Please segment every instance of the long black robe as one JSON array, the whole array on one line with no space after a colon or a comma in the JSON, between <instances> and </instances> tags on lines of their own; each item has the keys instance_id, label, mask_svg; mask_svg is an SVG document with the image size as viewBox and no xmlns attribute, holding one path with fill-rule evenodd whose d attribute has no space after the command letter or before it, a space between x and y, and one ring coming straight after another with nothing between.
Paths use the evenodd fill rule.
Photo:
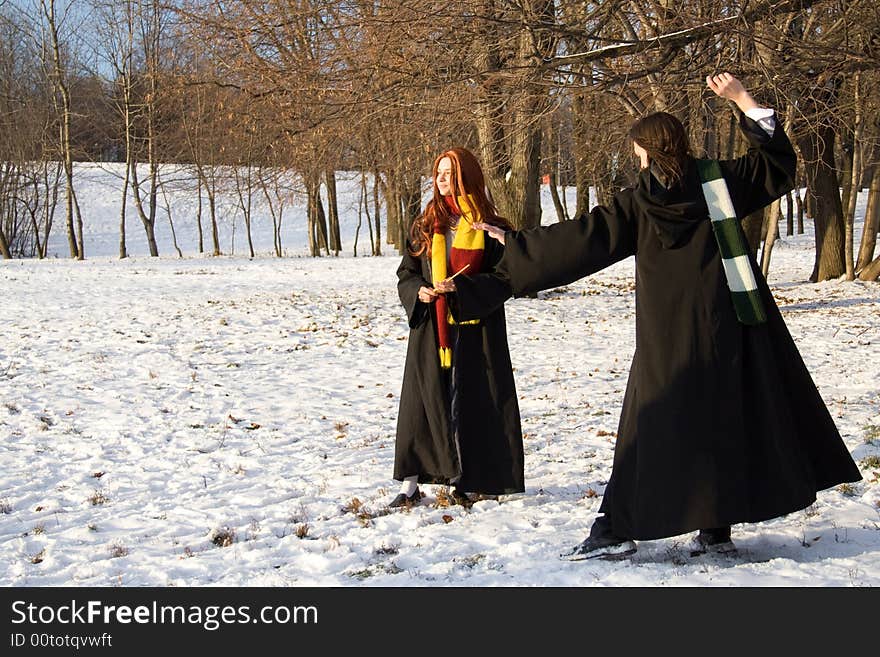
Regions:
<instances>
[{"instance_id":1,"label":"long black robe","mask_svg":"<svg viewBox=\"0 0 880 657\"><path fill-rule=\"evenodd\" d=\"M801 358L753 256L751 262L768 318L765 324L747 327L737 321L695 166L691 161L682 185L667 191L647 169L642 172L636 187L618 193L609 207L598 207L572 221L507 234L504 255L494 276L473 282L498 297L497 288L507 285L516 297L569 283L629 256L636 255L636 345L621 414L612 473L600 509L610 521L613 533L624 538L655 539L701 529L774 518L811 505L818 490L861 477ZM752 121L741 115L741 125L752 146L744 157L720 163L739 218L765 206L792 188L797 157L780 125L770 138Z\"/></svg>"},{"instance_id":2,"label":"long black robe","mask_svg":"<svg viewBox=\"0 0 880 657\"><path fill-rule=\"evenodd\" d=\"M455 486L463 491L495 495L524 492L523 448L519 409L508 346L503 302L511 293L495 284L493 298L467 290L446 295L453 313L457 316L461 302L475 309L468 319L480 319L480 324L459 326L453 332L453 366L449 371L440 369L434 305L418 301L418 291L421 286L432 287L429 258L409 256L408 248L398 269L398 292L406 312L410 329L398 418L394 470L394 479L417 475L419 483L446 483L460 476ZM483 271L491 269L500 259L503 248L494 240L486 238ZM468 277L461 275L456 278L457 284Z\"/></svg>"}]
</instances>

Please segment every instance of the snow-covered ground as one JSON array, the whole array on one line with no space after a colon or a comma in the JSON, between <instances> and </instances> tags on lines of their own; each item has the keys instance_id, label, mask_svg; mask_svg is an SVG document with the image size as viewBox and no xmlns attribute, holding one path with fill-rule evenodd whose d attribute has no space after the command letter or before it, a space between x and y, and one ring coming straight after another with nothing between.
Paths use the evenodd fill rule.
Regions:
<instances>
[{"instance_id":1,"label":"snow-covered ground","mask_svg":"<svg viewBox=\"0 0 880 657\"><path fill-rule=\"evenodd\" d=\"M0 352L0 586L306 586L512 586L856 586L880 584L880 284L856 282L807 283L813 256L812 234L783 239L774 250L770 281L789 328L865 479L857 484L823 491L811 508L769 522L734 527L739 557L689 557L686 536L640 543L636 556L621 562L565 562L557 555L584 538L595 515L611 468L614 440L634 339L633 261L625 261L593 277L531 299L507 302L508 328L525 434L527 493L477 503L470 509L440 506L433 487L419 507L389 513L395 425L408 328L395 289L398 256L352 258L358 180L340 182L344 256L314 259L305 256L304 209L298 197L285 215L287 258L273 258L265 210L258 207L254 227L260 257L196 255L192 192L171 194L177 238L187 257L174 258L166 222L159 223L160 259L150 259L135 214L128 221L130 260L117 260L117 178L93 165L79 169L79 193L86 223L86 261L69 261L60 217L51 244L57 259L0 262L2 305ZM223 213L221 247L231 252L233 214L227 203ZM236 230L236 254L245 252L240 218ZM546 222L554 220L551 201L544 188ZM363 227L359 253L370 244Z\"/></svg>"}]
</instances>

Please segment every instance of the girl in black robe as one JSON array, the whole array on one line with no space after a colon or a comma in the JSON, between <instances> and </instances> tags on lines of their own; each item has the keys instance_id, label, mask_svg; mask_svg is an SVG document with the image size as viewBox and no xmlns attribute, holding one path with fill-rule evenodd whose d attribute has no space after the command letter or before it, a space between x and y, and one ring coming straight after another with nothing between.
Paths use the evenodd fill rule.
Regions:
<instances>
[{"instance_id":1,"label":"girl in black robe","mask_svg":"<svg viewBox=\"0 0 880 657\"><path fill-rule=\"evenodd\" d=\"M410 329L397 426L393 479L402 481L401 491L388 506L397 507L415 504L421 496L417 483L453 485L452 496L457 503L469 504L466 492L494 495L524 492L523 448L519 409L508 347L503 301L487 303L481 298L468 298L469 305L481 307L463 324L458 323L459 295L453 277L459 270L472 274L492 271L503 253L503 247L472 226L477 222L508 228L485 192L484 176L476 158L466 149L454 148L435 158L433 197L414 224L398 272L398 293L406 312Z\"/></svg>"},{"instance_id":2,"label":"girl in black robe","mask_svg":"<svg viewBox=\"0 0 880 657\"><path fill-rule=\"evenodd\" d=\"M595 557L616 558L636 552L635 539L659 539L700 529L693 545L694 552L734 550L729 531L732 524L766 520L804 508L814 502L817 491L861 477L798 352L753 255L746 249L766 321L751 326L738 320L696 165L679 120L662 112L636 122L630 133L643 167L636 187L618 192L608 207L600 206L572 221L511 233L486 227L506 248L495 274L459 281L460 297L467 286L483 290L485 299L497 301L504 286L517 297L569 283L632 255L636 256L636 345L621 414L612 472L589 537L565 557L575 560ZM718 163L737 217L742 219L792 189L797 155L771 111L760 108L735 77L725 73L707 78L710 89L739 105L741 127L751 146L746 156Z\"/></svg>"}]
</instances>

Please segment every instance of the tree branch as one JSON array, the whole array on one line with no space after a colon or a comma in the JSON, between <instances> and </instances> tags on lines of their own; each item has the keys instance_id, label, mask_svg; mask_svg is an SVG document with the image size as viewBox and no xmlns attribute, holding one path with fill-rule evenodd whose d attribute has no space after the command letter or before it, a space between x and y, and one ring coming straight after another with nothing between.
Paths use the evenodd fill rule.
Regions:
<instances>
[{"instance_id":1,"label":"tree branch","mask_svg":"<svg viewBox=\"0 0 880 657\"><path fill-rule=\"evenodd\" d=\"M764 0L756 4L735 15L723 18L682 30L639 41L606 46L585 52L549 58L544 61L545 68L583 64L592 61L618 58L640 53L660 47L677 48L709 35L717 33L726 26L742 22L753 22L769 16L795 11L802 11L812 6L816 0Z\"/></svg>"}]
</instances>

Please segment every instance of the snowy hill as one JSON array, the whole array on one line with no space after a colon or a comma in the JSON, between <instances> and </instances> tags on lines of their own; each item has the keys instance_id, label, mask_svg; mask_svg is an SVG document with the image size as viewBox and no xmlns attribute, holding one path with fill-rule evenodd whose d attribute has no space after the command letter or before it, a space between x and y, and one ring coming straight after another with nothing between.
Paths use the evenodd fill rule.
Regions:
<instances>
[{"instance_id":1,"label":"snowy hill","mask_svg":"<svg viewBox=\"0 0 880 657\"><path fill-rule=\"evenodd\" d=\"M169 195L182 259L175 258L166 219L159 219L160 258L152 259L133 211L127 221L131 259L118 260L119 178L108 168L89 164L76 172L86 227L86 261L69 260L60 217L50 247L57 259L0 262L4 338L0 344L0 553L2 586L196 586L200 585L267 586L547 586L856 586L880 584L880 365L880 284L806 281L812 266L813 236L784 237L774 251L770 282L789 328L865 479L861 483L824 491L809 509L770 522L733 527L739 557L690 557L685 546L689 536L642 542L632 560L569 564L556 556L585 537L610 474L616 426L634 344L633 262L629 260L571 286L507 304L510 344L525 434L527 493L478 502L470 509L441 506L435 489L412 510L389 513L385 506L397 490L391 478L395 424L408 329L395 290L397 255L351 258L359 179L339 180L343 258L306 258L304 198L295 198L285 219L286 258L271 257L271 222L263 207L255 210L254 234L261 257L247 259L241 221L225 197L221 222L223 251L237 255L214 258L195 255L194 197L185 184ZM545 222L554 221L552 204L544 188ZM370 243L362 230L360 254Z\"/></svg>"}]
</instances>

